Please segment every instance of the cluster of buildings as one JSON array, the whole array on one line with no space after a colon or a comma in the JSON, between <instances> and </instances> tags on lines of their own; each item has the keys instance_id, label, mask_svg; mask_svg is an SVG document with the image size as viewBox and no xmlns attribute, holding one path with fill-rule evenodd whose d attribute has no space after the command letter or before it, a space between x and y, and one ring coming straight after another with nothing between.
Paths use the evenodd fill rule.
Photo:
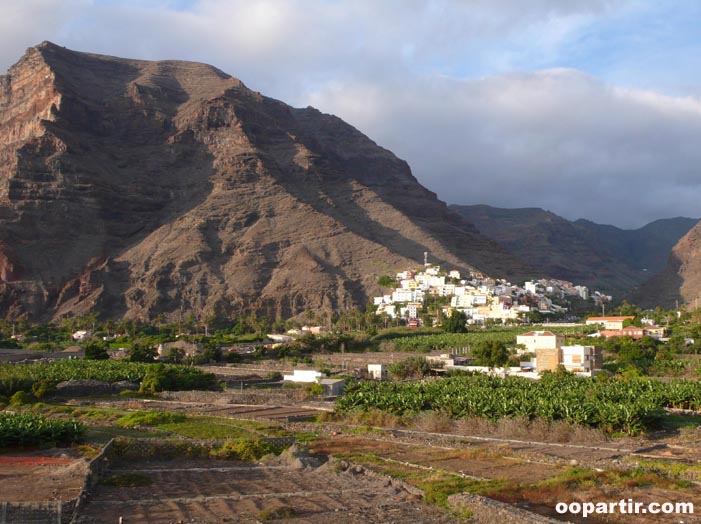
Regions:
<instances>
[{"instance_id":1,"label":"cluster of buildings","mask_svg":"<svg viewBox=\"0 0 701 524\"><path fill-rule=\"evenodd\" d=\"M568 309L562 305L569 297L578 297L584 300L592 299L598 303L610 301L612 297L603 295L597 292L591 296L587 287L574 285L570 282L553 279L545 279L529 281L522 286L514 285L504 280L489 278L476 273L464 276L457 270L445 272L437 265L425 264L423 269L419 271L407 270L396 274L395 282L397 287L390 294L374 297L373 301L378 315L387 315L392 318L405 318L410 327L418 326L425 307L427 297L445 297L441 304L442 312L448 317L455 309L465 314L469 323L482 323L490 319L504 323L519 321L530 312L537 311L543 314L565 313Z\"/></svg>"},{"instance_id":2,"label":"cluster of buildings","mask_svg":"<svg viewBox=\"0 0 701 524\"><path fill-rule=\"evenodd\" d=\"M666 332L665 327L659 327L649 320L643 319L642 326L628 325L624 327L627 320L633 321L635 316L603 316L601 317L589 317L586 321L586 325L595 325L603 328L592 336L608 338L628 336L636 340L648 336L659 340L665 336Z\"/></svg>"},{"instance_id":3,"label":"cluster of buildings","mask_svg":"<svg viewBox=\"0 0 701 524\"><path fill-rule=\"evenodd\" d=\"M532 371L539 373L546 371L554 371L561 367L576 374L590 376L603 368L603 354L600 347L586 345L564 345L564 336L547 331L531 331L517 336L517 354L530 354L535 356L528 361L521 363L521 369Z\"/></svg>"}]
</instances>

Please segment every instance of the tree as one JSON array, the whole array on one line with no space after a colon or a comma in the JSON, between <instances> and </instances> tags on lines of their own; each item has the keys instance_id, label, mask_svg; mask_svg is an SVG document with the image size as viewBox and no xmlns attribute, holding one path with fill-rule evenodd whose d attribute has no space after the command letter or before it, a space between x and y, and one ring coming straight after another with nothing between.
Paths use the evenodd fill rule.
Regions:
<instances>
[{"instance_id":1,"label":"tree","mask_svg":"<svg viewBox=\"0 0 701 524\"><path fill-rule=\"evenodd\" d=\"M156 357L157 353L156 349L139 343L135 342L132 347L129 358L130 362L148 362L146 363L154 362Z\"/></svg>"},{"instance_id":2,"label":"tree","mask_svg":"<svg viewBox=\"0 0 701 524\"><path fill-rule=\"evenodd\" d=\"M457 310L453 310L450 316L444 321L443 325L445 332L456 333L463 333L467 332L466 324L467 320L465 313Z\"/></svg>"},{"instance_id":3,"label":"tree","mask_svg":"<svg viewBox=\"0 0 701 524\"><path fill-rule=\"evenodd\" d=\"M84 347L84 358L90 360L106 360L110 358L107 352L107 344L102 341L92 339L87 342Z\"/></svg>"},{"instance_id":4,"label":"tree","mask_svg":"<svg viewBox=\"0 0 701 524\"><path fill-rule=\"evenodd\" d=\"M168 357L169 361L175 364L181 364L185 357L185 353L184 349L176 347L171 347L168 353Z\"/></svg>"},{"instance_id":5,"label":"tree","mask_svg":"<svg viewBox=\"0 0 701 524\"><path fill-rule=\"evenodd\" d=\"M411 378L420 378L428 374L430 370L430 366L426 358L418 356L414 356L398 362L393 363L388 366L388 373L394 378L400 380Z\"/></svg>"},{"instance_id":6,"label":"tree","mask_svg":"<svg viewBox=\"0 0 701 524\"><path fill-rule=\"evenodd\" d=\"M472 350L472 354L476 359L478 364L490 367L500 367L505 365L509 359L509 352L506 346L503 342L494 340L484 340L477 343Z\"/></svg>"}]
</instances>

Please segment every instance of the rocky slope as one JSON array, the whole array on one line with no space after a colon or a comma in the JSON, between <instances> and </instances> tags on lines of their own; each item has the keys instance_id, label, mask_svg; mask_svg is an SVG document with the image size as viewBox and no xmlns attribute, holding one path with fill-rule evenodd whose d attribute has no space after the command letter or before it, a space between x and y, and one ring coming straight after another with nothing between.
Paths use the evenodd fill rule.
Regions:
<instances>
[{"instance_id":1,"label":"rocky slope","mask_svg":"<svg viewBox=\"0 0 701 524\"><path fill-rule=\"evenodd\" d=\"M284 318L310 308L339 309L363 305L380 275L417 263L428 250L432 260L463 269L475 267L487 273L520 278L523 266L417 183L407 164L341 120L311 108L297 109L248 89L238 80L205 64L173 61L149 62L74 52L46 42L29 50L0 80L0 310L5 317L52 318L95 311L103 316L148 319L160 314L227 315L251 311Z\"/></svg>"},{"instance_id":2,"label":"rocky slope","mask_svg":"<svg viewBox=\"0 0 701 524\"><path fill-rule=\"evenodd\" d=\"M515 209L503 209L480 205L450 207L462 215L488 237L498 242L518 257L541 269L542 273L568 280L611 293L621 298L652 276L663 269L671 250L677 241L693 227L697 220L683 217L655 221L637 230L625 230L612 226L598 224L585 220L569 221L550 212L537 208Z\"/></svg>"},{"instance_id":3,"label":"rocky slope","mask_svg":"<svg viewBox=\"0 0 701 524\"><path fill-rule=\"evenodd\" d=\"M641 286L631 295L631 300L640 305L648 307L660 306L670 308L685 304L695 308L701 305L701 222L693 227L686 235L682 237L674 247L663 270Z\"/></svg>"}]
</instances>

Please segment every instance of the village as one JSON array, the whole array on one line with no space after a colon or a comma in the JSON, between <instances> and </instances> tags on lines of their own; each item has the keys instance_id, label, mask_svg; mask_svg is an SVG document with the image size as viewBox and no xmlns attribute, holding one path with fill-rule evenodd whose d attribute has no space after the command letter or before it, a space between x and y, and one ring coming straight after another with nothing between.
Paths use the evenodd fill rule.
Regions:
<instances>
[{"instance_id":1,"label":"village","mask_svg":"<svg viewBox=\"0 0 701 524\"><path fill-rule=\"evenodd\" d=\"M490 321L506 324L519 323L529 319L529 314L536 313L545 317L559 318L568 314L567 299L577 299L592 302L595 307L604 307L611 302L612 297L596 291L592 294L587 287L556 279L542 279L527 281L523 286L515 285L503 279L487 277L477 272L464 276L457 270L443 271L440 266L426 262L429 254L425 253L424 268L418 271L408 270L397 273L394 280L385 278L381 284L386 284L393 289L391 293L373 297L373 304L378 315L386 315L393 319L400 318L405 319L409 327L423 326L422 313L427 309L427 299L436 299L443 315L449 317L454 310L463 313L470 324L480 324Z\"/></svg>"}]
</instances>

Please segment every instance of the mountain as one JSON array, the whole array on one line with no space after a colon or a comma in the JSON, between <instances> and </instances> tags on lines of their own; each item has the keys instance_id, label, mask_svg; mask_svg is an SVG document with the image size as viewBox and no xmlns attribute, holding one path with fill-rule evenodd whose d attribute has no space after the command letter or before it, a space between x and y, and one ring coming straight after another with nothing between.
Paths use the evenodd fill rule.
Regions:
<instances>
[{"instance_id":1,"label":"mountain","mask_svg":"<svg viewBox=\"0 0 701 524\"><path fill-rule=\"evenodd\" d=\"M415 180L407 164L337 117L310 108L297 109L248 89L242 82L209 65L177 61L148 62L77 52L46 42L32 48L0 80L0 310L6 318L48 319L94 312L104 317L150 319L162 314L171 319L190 313L197 316L257 313L283 318L312 308L330 310L362 306L377 289L377 277L422 262L425 250L433 261L464 270L475 268L489 274L515 278L526 273L521 264Z\"/></svg>"},{"instance_id":2,"label":"mountain","mask_svg":"<svg viewBox=\"0 0 701 524\"><path fill-rule=\"evenodd\" d=\"M450 207L473 223L481 233L496 241L519 258L540 269L540 273L567 280L609 293L621 298L664 268L670 252L678 240L697 223L696 219L682 217L658 220L636 230L626 230L585 220L569 221L548 211L536 208L514 209L502 209L483 205L465 206L454 205Z\"/></svg>"},{"instance_id":3,"label":"mountain","mask_svg":"<svg viewBox=\"0 0 701 524\"><path fill-rule=\"evenodd\" d=\"M643 284L630 298L642 306L653 307L659 306L670 308L684 304L698 308L701 297L701 222L695 225L690 231L679 240L672 250L665 267L662 271Z\"/></svg>"}]
</instances>

